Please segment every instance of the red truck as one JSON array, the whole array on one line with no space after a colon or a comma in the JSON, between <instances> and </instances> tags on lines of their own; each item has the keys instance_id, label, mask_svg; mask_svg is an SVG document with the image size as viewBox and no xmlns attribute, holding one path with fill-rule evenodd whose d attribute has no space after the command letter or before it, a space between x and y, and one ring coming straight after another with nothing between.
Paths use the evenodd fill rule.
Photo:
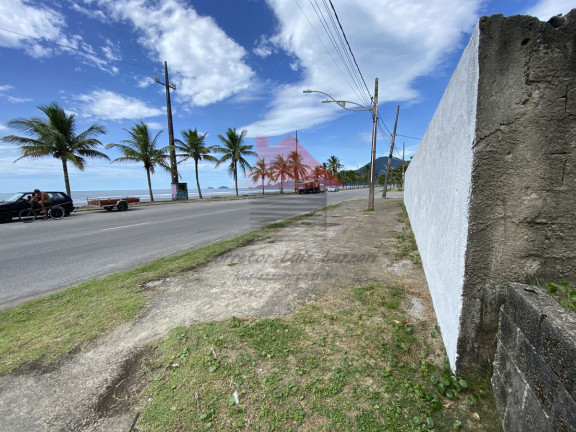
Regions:
<instances>
[{"instance_id":1,"label":"red truck","mask_svg":"<svg viewBox=\"0 0 576 432\"><path fill-rule=\"evenodd\" d=\"M306 193L304 194L313 193L319 193L323 192L323 185L320 184L318 180L305 180L303 181L296 182L295 187L295 191L299 194Z\"/></svg>"}]
</instances>

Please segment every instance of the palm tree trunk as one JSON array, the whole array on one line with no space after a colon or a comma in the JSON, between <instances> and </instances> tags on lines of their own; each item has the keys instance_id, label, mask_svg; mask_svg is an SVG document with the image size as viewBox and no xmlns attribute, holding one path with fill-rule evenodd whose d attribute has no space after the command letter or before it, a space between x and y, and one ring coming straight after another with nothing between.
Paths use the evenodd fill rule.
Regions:
<instances>
[{"instance_id":1,"label":"palm tree trunk","mask_svg":"<svg viewBox=\"0 0 576 432\"><path fill-rule=\"evenodd\" d=\"M263 195L265 194L264 187L264 176L262 176L262 191Z\"/></svg>"},{"instance_id":2,"label":"palm tree trunk","mask_svg":"<svg viewBox=\"0 0 576 432\"><path fill-rule=\"evenodd\" d=\"M238 191L237 171L237 167L235 165L234 170L234 172L235 188L237 198L239 196Z\"/></svg>"},{"instance_id":3,"label":"palm tree trunk","mask_svg":"<svg viewBox=\"0 0 576 432\"><path fill-rule=\"evenodd\" d=\"M154 202L154 198L153 196L151 184L150 172L147 168L146 173L147 171L147 176L149 191L151 202Z\"/></svg>"},{"instance_id":4,"label":"palm tree trunk","mask_svg":"<svg viewBox=\"0 0 576 432\"><path fill-rule=\"evenodd\" d=\"M195 171L197 186L200 200L201 199L203 198L200 187L198 175L198 161L199 160L195 159Z\"/></svg>"},{"instance_id":5,"label":"palm tree trunk","mask_svg":"<svg viewBox=\"0 0 576 432\"><path fill-rule=\"evenodd\" d=\"M68 196L71 196L71 190L69 180L69 176L68 172L67 163L66 159L62 158L62 165L63 169L64 177L66 192Z\"/></svg>"}]
</instances>

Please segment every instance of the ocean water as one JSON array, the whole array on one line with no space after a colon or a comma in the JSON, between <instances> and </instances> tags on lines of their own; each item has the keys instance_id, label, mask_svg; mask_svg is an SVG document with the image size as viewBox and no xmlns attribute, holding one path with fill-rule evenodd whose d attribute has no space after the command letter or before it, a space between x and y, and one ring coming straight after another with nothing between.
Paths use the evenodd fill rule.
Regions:
<instances>
[{"instance_id":1,"label":"ocean water","mask_svg":"<svg viewBox=\"0 0 576 432\"><path fill-rule=\"evenodd\" d=\"M87 204L87 198L102 198L133 197L138 197L143 201L150 201L149 190L139 189L141 190L111 190L89 191L72 191L72 196L75 206L82 206ZM218 197L235 196L235 188L222 188L206 189L202 188L202 193L203 197ZM168 200L172 200L172 194L171 189L153 189L154 201ZM244 195L261 194L263 190L256 188L238 188L239 195ZM189 189L188 193L189 199L199 199L198 189ZM13 193L0 193L0 201L5 199L13 195ZM279 191L274 189L267 189L265 193L275 193Z\"/></svg>"}]
</instances>

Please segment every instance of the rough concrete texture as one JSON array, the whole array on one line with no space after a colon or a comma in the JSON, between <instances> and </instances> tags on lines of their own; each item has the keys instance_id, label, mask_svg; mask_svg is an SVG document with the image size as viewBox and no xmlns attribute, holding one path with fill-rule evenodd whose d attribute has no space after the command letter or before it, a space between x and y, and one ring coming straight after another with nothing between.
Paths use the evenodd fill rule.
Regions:
<instances>
[{"instance_id":1,"label":"rough concrete texture","mask_svg":"<svg viewBox=\"0 0 576 432\"><path fill-rule=\"evenodd\" d=\"M565 310L545 292L535 287L513 283L508 285L506 302L501 309L497 349L492 380L495 399L502 416L504 429L508 432L515 431L576 431L576 372L573 367L576 362L576 314Z\"/></svg>"},{"instance_id":2,"label":"rough concrete texture","mask_svg":"<svg viewBox=\"0 0 576 432\"><path fill-rule=\"evenodd\" d=\"M209 320L236 317L272 317L291 313L299 304L335 294L339 289L371 283L392 284L403 288L411 302L409 311L416 323L434 327L434 315L421 267L408 262L394 263L396 237L404 226L397 220L400 210L399 201L377 199L375 212L364 212L366 201L348 201L336 208L296 222L265 239L223 255L205 266L169 279L152 283L147 287L158 291L147 308L133 321L96 340L48 370L21 371L0 378L0 430L13 432L52 431L75 431L128 432L137 412L133 406L119 410L109 407L118 403L118 394L137 391L142 386L143 372L139 367L139 359L145 352L148 343L167 334L174 327Z\"/></svg>"},{"instance_id":3,"label":"rough concrete texture","mask_svg":"<svg viewBox=\"0 0 576 432\"><path fill-rule=\"evenodd\" d=\"M576 9L563 17L556 17L548 23L526 16L505 17L497 15L480 19L478 103L469 216L469 227L457 367L462 374L488 368L495 351L499 309L504 300L507 282L532 280L576 282L576 155Z\"/></svg>"}]
</instances>

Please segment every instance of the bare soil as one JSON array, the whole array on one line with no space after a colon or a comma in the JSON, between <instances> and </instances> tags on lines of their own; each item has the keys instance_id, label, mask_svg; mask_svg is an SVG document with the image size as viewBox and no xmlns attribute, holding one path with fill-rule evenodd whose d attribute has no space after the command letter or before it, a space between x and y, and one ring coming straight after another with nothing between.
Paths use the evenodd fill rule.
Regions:
<instances>
[{"instance_id":1,"label":"bare soil","mask_svg":"<svg viewBox=\"0 0 576 432\"><path fill-rule=\"evenodd\" d=\"M144 402L139 393L150 377L146 366L150 354L149 343L168 334L174 327L191 325L196 322L225 319L233 316L261 318L290 314L301 304L335 296L342 289L374 283L400 286L409 297L411 304L408 312L419 326L432 329L436 322L424 275L420 266L408 261L395 262L397 237L403 226L398 217L401 211L398 200L376 200L376 211L367 213L364 200L346 202L333 210L321 211L274 233L269 237L221 256L204 266L172 278L155 282L146 287L156 292L149 304L134 321L119 327L66 357L49 369L28 368L0 378L0 430L16 432L45 431L130 431Z\"/></svg>"}]
</instances>

